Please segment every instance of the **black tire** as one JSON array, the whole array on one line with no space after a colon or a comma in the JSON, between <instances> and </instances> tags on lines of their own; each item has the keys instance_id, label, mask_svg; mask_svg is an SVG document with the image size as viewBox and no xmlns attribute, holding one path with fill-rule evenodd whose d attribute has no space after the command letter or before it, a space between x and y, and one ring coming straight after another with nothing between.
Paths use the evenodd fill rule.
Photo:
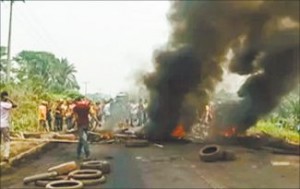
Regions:
<instances>
[{"instance_id":1,"label":"black tire","mask_svg":"<svg viewBox=\"0 0 300 189\"><path fill-rule=\"evenodd\" d=\"M95 169L100 170L103 174L107 174L110 173L111 169L110 167L110 163L108 161L102 160L94 160L92 161L88 161L81 163L80 168L83 169Z\"/></svg>"},{"instance_id":2,"label":"black tire","mask_svg":"<svg viewBox=\"0 0 300 189\"><path fill-rule=\"evenodd\" d=\"M50 182L46 185L46 189L82 189L83 187L83 183L81 181L75 180L62 180L58 181L54 181Z\"/></svg>"},{"instance_id":3,"label":"black tire","mask_svg":"<svg viewBox=\"0 0 300 189\"><path fill-rule=\"evenodd\" d=\"M222 151L220 146L218 145L214 145L214 144L212 145L207 145L202 148L199 153L199 156L202 161L209 162L214 162L219 160L222 159L223 151Z\"/></svg>"},{"instance_id":4,"label":"black tire","mask_svg":"<svg viewBox=\"0 0 300 189\"><path fill-rule=\"evenodd\" d=\"M57 177L52 177L44 179L42 179L35 181L35 185L41 187L46 187L46 186L49 182L63 180L67 180L67 177L65 176L55 176Z\"/></svg>"},{"instance_id":5,"label":"black tire","mask_svg":"<svg viewBox=\"0 0 300 189\"><path fill-rule=\"evenodd\" d=\"M128 147L145 147L149 146L149 141L147 140L128 140L127 142L126 140L125 146Z\"/></svg>"},{"instance_id":6,"label":"black tire","mask_svg":"<svg viewBox=\"0 0 300 189\"><path fill-rule=\"evenodd\" d=\"M82 182L84 186L88 186L102 184L106 182L106 178L103 174L100 178L94 179L77 179L71 178L71 180L77 180Z\"/></svg>"},{"instance_id":7,"label":"black tire","mask_svg":"<svg viewBox=\"0 0 300 189\"><path fill-rule=\"evenodd\" d=\"M51 178L49 177L54 177L58 175L57 172L56 172L52 171L54 172L43 173L30 176L24 178L23 181L23 182L25 185L31 182L33 182L37 180Z\"/></svg>"},{"instance_id":8,"label":"black tire","mask_svg":"<svg viewBox=\"0 0 300 189\"><path fill-rule=\"evenodd\" d=\"M76 170L68 174L69 178L78 179L96 179L102 177L102 172L100 170L90 169L83 169L79 170Z\"/></svg>"}]
</instances>

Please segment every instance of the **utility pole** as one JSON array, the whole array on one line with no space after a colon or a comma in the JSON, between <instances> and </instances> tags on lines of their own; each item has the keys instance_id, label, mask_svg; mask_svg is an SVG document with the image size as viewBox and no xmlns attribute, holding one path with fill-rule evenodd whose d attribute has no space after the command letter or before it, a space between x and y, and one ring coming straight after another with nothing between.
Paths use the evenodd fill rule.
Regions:
<instances>
[{"instance_id":1,"label":"utility pole","mask_svg":"<svg viewBox=\"0 0 300 189\"><path fill-rule=\"evenodd\" d=\"M9 25L8 39L7 52L7 71L6 69L7 82L10 82L11 66L12 68L11 61L11 43L12 27L12 19L13 9L13 5L14 1L17 1L15 0L10 0L10 8ZM24 2L26 1L24 0L20 0ZM4 0L0 0L2 1Z\"/></svg>"},{"instance_id":2,"label":"utility pole","mask_svg":"<svg viewBox=\"0 0 300 189\"><path fill-rule=\"evenodd\" d=\"M10 10L9 25L8 39L7 54L7 82L10 82L11 65L11 42L12 26L12 14L13 0L11 0L10 3Z\"/></svg>"}]
</instances>

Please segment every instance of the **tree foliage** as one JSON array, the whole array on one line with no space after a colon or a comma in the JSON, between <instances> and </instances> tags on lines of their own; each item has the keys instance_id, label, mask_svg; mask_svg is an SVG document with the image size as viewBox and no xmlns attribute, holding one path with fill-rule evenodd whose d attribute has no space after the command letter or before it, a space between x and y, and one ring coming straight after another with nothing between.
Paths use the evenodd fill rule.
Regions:
<instances>
[{"instance_id":1,"label":"tree foliage","mask_svg":"<svg viewBox=\"0 0 300 189\"><path fill-rule=\"evenodd\" d=\"M62 92L66 90L70 90L79 89L79 85L78 84L75 76L76 70L73 64L70 64L67 59L63 58L64 59L59 59L53 54L48 52L36 51L21 51L14 59L17 64L19 69L18 69L16 74L16 78L18 82L23 82L28 80L32 80L36 81L37 80L42 82L42 87L54 92Z\"/></svg>"},{"instance_id":2,"label":"tree foliage","mask_svg":"<svg viewBox=\"0 0 300 189\"><path fill-rule=\"evenodd\" d=\"M290 93L290 94L283 98L281 103L271 115L269 116L272 122L276 125L287 128L293 130L298 128L296 128L300 123L300 99L299 94L300 86Z\"/></svg>"},{"instance_id":3,"label":"tree foliage","mask_svg":"<svg viewBox=\"0 0 300 189\"><path fill-rule=\"evenodd\" d=\"M8 91L12 99L18 104L18 108L12 112L12 131L34 131L38 130L38 121L37 110L39 103L43 100L54 102L59 99L73 99L80 94L78 90L79 86L75 76L76 70L74 65L68 62L66 58L59 59L53 54L49 52L37 51L22 51L13 58L14 68L12 71L12 81L8 84L4 79L6 70L5 67L5 62L6 48L1 46L1 74L0 91L4 90Z\"/></svg>"},{"instance_id":4,"label":"tree foliage","mask_svg":"<svg viewBox=\"0 0 300 189\"><path fill-rule=\"evenodd\" d=\"M6 69L6 58L7 52L5 51L7 51L6 47L1 46L0 49L0 74L2 75L0 75L2 79L2 76L5 76L5 73L4 73Z\"/></svg>"}]
</instances>

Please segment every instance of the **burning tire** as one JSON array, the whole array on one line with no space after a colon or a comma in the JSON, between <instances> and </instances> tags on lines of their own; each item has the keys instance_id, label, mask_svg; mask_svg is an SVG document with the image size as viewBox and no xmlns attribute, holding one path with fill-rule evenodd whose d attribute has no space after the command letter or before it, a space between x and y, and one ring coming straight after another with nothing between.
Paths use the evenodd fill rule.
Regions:
<instances>
[{"instance_id":1,"label":"burning tire","mask_svg":"<svg viewBox=\"0 0 300 189\"><path fill-rule=\"evenodd\" d=\"M102 172L98 170L92 169L84 169L80 170L77 170L72 172L68 175L69 177L77 180L77 179L81 180L79 179L97 179L102 177Z\"/></svg>"},{"instance_id":2,"label":"burning tire","mask_svg":"<svg viewBox=\"0 0 300 189\"><path fill-rule=\"evenodd\" d=\"M46 186L47 189L82 189L83 187L83 183L81 181L75 180L61 180L59 181L55 181L49 182Z\"/></svg>"},{"instance_id":3,"label":"burning tire","mask_svg":"<svg viewBox=\"0 0 300 189\"><path fill-rule=\"evenodd\" d=\"M220 146L218 145L206 145L208 146L205 146L200 150L199 155L201 160L207 162L212 162L217 161L221 159L222 159L223 153L223 151L222 151Z\"/></svg>"},{"instance_id":4,"label":"burning tire","mask_svg":"<svg viewBox=\"0 0 300 189\"><path fill-rule=\"evenodd\" d=\"M149 146L149 142L146 140L128 140L130 141L126 141L125 146L128 147L145 147Z\"/></svg>"},{"instance_id":5,"label":"burning tire","mask_svg":"<svg viewBox=\"0 0 300 189\"><path fill-rule=\"evenodd\" d=\"M96 185L105 183L106 182L106 178L103 174L100 178L94 179L75 179L71 178L71 180L77 180L83 183L84 186Z\"/></svg>"},{"instance_id":6,"label":"burning tire","mask_svg":"<svg viewBox=\"0 0 300 189\"><path fill-rule=\"evenodd\" d=\"M108 161L100 160L93 160L95 161L91 161L83 162L80 166L81 169L95 169L100 170L103 174L107 174L110 173L110 163Z\"/></svg>"},{"instance_id":7,"label":"burning tire","mask_svg":"<svg viewBox=\"0 0 300 189\"><path fill-rule=\"evenodd\" d=\"M65 179L67 179L66 176L55 176L57 177L53 177L42 179L35 181L35 185L41 187L46 187L47 184L53 181L67 180Z\"/></svg>"}]
</instances>

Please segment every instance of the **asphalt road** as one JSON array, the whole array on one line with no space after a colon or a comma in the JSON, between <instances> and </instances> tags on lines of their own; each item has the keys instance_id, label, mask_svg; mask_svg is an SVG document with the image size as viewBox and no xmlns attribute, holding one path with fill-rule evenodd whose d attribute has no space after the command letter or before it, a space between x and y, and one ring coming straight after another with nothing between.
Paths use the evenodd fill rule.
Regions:
<instances>
[{"instance_id":1,"label":"asphalt road","mask_svg":"<svg viewBox=\"0 0 300 189\"><path fill-rule=\"evenodd\" d=\"M142 148L127 148L122 144L91 144L92 157L98 159L102 159L110 157L110 161L112 168L112 172L107 175L107 182L102 185L87 188L300 188L300 183L299 156L279 155L275 155L265 151L258 151L236 146L224 146L224 148L233 150L239 159L229 162L225 162L205 163L200 161L198 157L198 152L202 145L200 144L170 144L164 144L164 148L159 148L152 145ZM35 159L27 160L7 174L1 176L1 189L12 188L38 188L31 184L24 186L22 183L23 178L29 175L45 172L48 168L64 162L75 160L75 156L76 144L60 144L53 149L46 152Z\"/></svg>"}]
</instances>

